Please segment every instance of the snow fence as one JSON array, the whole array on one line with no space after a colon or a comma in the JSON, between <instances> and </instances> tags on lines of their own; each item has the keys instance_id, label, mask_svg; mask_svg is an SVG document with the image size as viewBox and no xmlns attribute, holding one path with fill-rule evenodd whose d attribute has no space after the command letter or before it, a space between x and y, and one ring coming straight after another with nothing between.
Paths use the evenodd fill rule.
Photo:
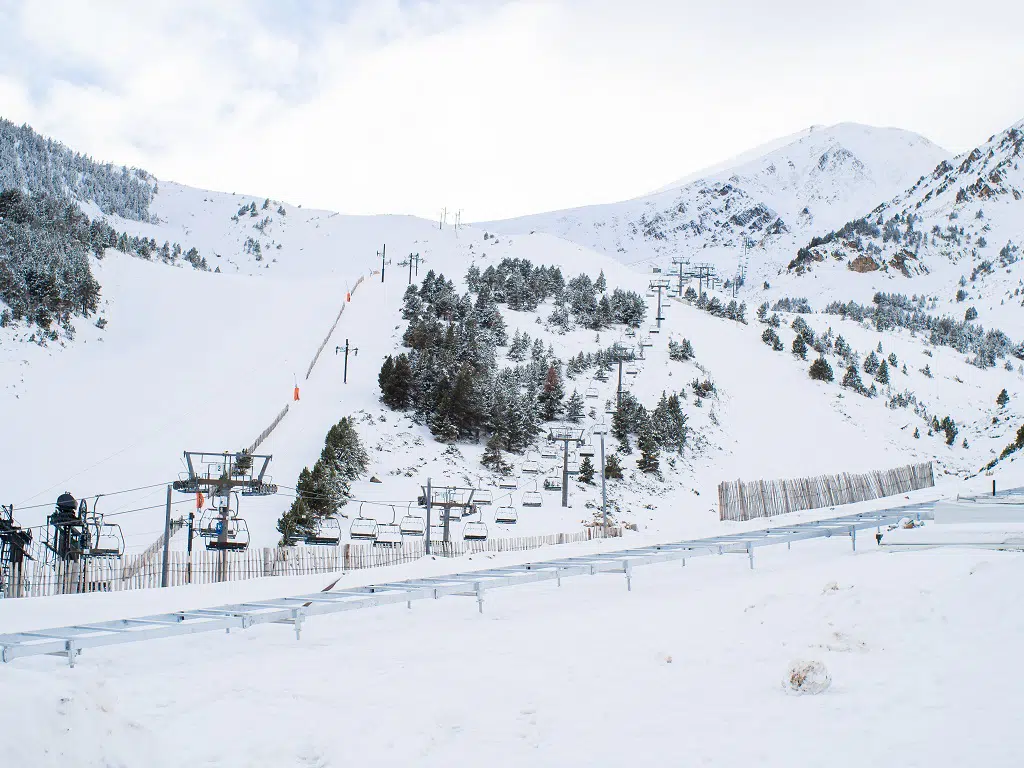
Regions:
<instances>
[{"instance_id":1,"label":"snow fence","mask_svg":"<svg viewBox=\"0 0 1024 768\"><path fill-rule=\"evenodd\" d=\"M773 516L790 512L834 506L876 499L931 487L935 485L933 462L928 462L859 474L822 475L814 477L749 481L725 481L719 484L720 520L741 521Z\"/></svg>"}]
</instances>

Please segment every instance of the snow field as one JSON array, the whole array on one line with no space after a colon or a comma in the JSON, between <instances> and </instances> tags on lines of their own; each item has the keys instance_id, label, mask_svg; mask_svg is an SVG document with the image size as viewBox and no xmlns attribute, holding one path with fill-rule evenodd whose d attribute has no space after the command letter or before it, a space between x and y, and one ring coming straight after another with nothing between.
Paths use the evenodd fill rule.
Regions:
<instances>
[{"instance_id":1,"label":"snow field","mask_svg":"<svg viewBox=\"0 0 1024 768\"><path fill-rule=\"evenodd\" d=\"M566 765L679 764L861 766L868 763L1016 765L1014 699L1024 680L1012 658L1022 638L1020 554L947 550L892 554L872 548L854 555L839 541L824 541L759 551L756 570L749 571L745 557L721 556L639 569L629 594L621 576L601 576L489 593L482 616L471 599L394 607L309 621L298 643L288 627L267 627L247 632L193 637L94 651L70 671L50 658L31 659L5 667L0 692L21 704L10 713L15 764L268 765ZM786 696L780 683L791 661L816 658L832 673L832 687L820 696Z\"/></svg>"}]
</instances>

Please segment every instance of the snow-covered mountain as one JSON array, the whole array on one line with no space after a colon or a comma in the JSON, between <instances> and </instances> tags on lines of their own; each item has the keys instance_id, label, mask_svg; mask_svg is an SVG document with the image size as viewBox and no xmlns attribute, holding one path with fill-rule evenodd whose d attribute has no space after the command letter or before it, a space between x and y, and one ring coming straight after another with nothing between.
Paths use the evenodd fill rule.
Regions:
<instances>
[{"instance_id":1,"label":"snow-covered mountain","mask_svg":"<svg viewBox=\"0 0 1024 768\"><path fill-rule=\"evenodd\" d=\"M837 269L848 276L846 283L890 281L892 277L914 277L914 292L935 291L944 307L960 315L973 306L985 322L1005 326L1007 331L1020 327L1021 287L1021 248L1024 243L1024 121L1020 121L964 155L942 162L894 199L886 201L844 223L838 230L809 240L788 266L791 273L820 275Z\"/></svg>"},{"instance_id":2,"label":"snow-covered mountain","mask_svg":"<svg viewBox=\"0 0 1024 768\"><path fill-rule=\"evenodd\" d=\"M731 260L733 270L745 240L754 249L751 267L763 262L771 275L793 247L815 234L826 233L857 213L897 194L951 155L922 136L903 130L845 123L827 127L815 127L765 146L762 154L745 153L731 162L715 166L696 179L688 177L643 198L480 224L485 229L505 233L546 232L609 254L628 264L666 265L671 257L682 256L697 261Z\"/></svg>"},{"instance_id":3,"label":"snow-covered mountain","mask_svg":"<svg viewBox=\"0 0 1024 768\"><path fill-rule=\"evenodd\" d=\"M422 256L417 282L431 269L444 274L463 296L471 264L483 271L507 258L560 268L565 278L605 273L607 289L645 290L648 275L624 265L615 250L540 233L496 237L494 226L439 230L434 222L399 216L356 217L298 208L263 196L209 192L130 172L153 192L144 209L125 217L82 192L74 195L83 211L120 234L112 245L101 237L88 259L101 291L96 313L73 316L74 339L63 333L46 345L21 321L0 329L0 420L5 426L3 492L25 524L39 524L56 494L68 489L81 496L166 482L178 475L182 450L233 450L248 445L286 404L291 411L262 447L275 455L272 473L281 486L292 486L300 470L317 461L327 429L342 416L353 416L371 458L367 477L353 485L353 494L386 506L363 510L390 520L393 501L414 499L425 477L496 488L498 477L481 466L482 442L437 443L425 423L382 406L377 376L386 357L402 351L408 253ZM952 415L971 446L948 445L909 409L886 408L886 397L867 398L807 377L807 361L764 345L751 298L746 297L749 326L673 300L664 327L629 380L629 390L650 410L663 393L682 393L693 441L682 457L665 456L660 480L636 469L637 452L624 452L625 479L609 486L620 519L653 534L717 530L713 489L725 478L778 477L871 469L936 457L949 473L970 474L1004 448L1024 395L1017 370L973 368L951 349L933 351L911 333L874 331L851 319L807 316L818 337L832 326L862 357L881 344L908 368L881 392L914 390L925 414ZM940 151L905 134L884 132L890 149L873 153L838 134L871 132L844 126L808 135L725 176L662 194L706 205L707 226L673 231L674 242L735 242L741 234L792 240L797 225L782 221L775 236L765 233L795 205L808 206L807 225L857 196L843 189L843 177L856 189L895 183L880 159L906 140L912 156ZM501 309L509 335L524 331L563 360L620 342L636 345L621 326L561 329L550 320L556 308L550 298L534 309ZM162 486L104 499L102 511L119 514L131 549L149 545L161 529ZM596 487L573 483L573 507L563 510L550 494L542 509L524 512L514 533L569 532L588 519L600 494ZM244 501L254 544L271 545L279 538L274 523L292 500L286 496ZM603 420L615 383L594 378L592 370L565 381L566 396L593 389L584 428ZM667 341L692 341L695 360L670 360ZM359 350L342 382L343 358L333 351L347 339ZM176 255L175 242L183 253L195 248L209 268L200 270ZM993 398L1005 386L1013 399L1007 409L997 410ZM697 396L693 381L714 383L712 397ZM507 347L498 348L496 366L514 366ZM727 217L759 207L761 212L729 225ZM784 326L778 330L787 349L798 333ZM379 250L385 245L389 266L381 283ZM132 255L121 250L121 236L135 238ZM665 233L649 242L670 254ZM45 462L24 448L44 444ZM305 376L317 349L326 344L315 368ZM517 474L527 457L511 455ZM345 310L332 336L327 335L343 306ZM807 278L786 275L790 285ZM291 399L297 381L302 399Z\"/></svg>"}]
</instances>

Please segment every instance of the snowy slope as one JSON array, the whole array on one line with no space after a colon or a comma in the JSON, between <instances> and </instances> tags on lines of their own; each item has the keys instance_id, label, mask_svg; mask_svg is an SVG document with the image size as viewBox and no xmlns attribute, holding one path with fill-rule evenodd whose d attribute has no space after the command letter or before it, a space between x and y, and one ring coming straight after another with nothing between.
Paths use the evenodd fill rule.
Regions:
<instances>
[{"instance_id":1,"label":"snowy slope","mask_svg":"<svg viewBox=\"0 0 1024 768\"><path fill-rule=\"evenodd\" d=\"M873 287L903 285L901 279L914 277L904 290L937 295L940 308L958 316L974 305L982 322L1015 333L1021 326L1021 258L1021 248L1024 243L1024 121L1020 121L964 155L943 162L894 199L865 210L837 236L819 241L811 240L790 265L792 273L820 275L838 270L843 278L821 277L832 284L844 283L861 295ZM968 297L961 303L954 299L961 277Z\"/></svg>"},{"instance_id":2,"label":"snowy slope","mask_svg":"<svg viewBox=\"0 0 1024 768\"><path fill-rule=\"evenodd\" d=\"M19 702L7 715L12 765L244 765L248 766L659 765L670 763L733 766L1019 765L1017 701L1024 677L1016 659L1024 634L1018 606L1024 597L1021 553L961 549L887 553L870 546L852 554L845 538L759 550L756 570L730 555L636 570L630 593L619 576L599 576L493 592L481 616L472 600L460 598L319 617L307 622L297 643L289 626L262 626L242 632L204 634L89 651L71 671L51 657L17 660L0 674L0 699ZM71 620L146 614L175 602L191 608L229 585L196 588L166 590L11 602L36 609L44 628L46 611ZM788 696L781 687L788 665L802 659L820 660L830 671L833 685L820 696ZM232 599L250 599L258 585L264 595L307 593L328 578L286 578L233 586ZM393 579L427 575L426 562L373 574L348 574L345 586L355 586L362 575ZM507 563L509 555L459 566L473 568Z\"/></svg>"},{"instance_id":3,"label":"snowy slope","mask_svg":"<svg viewBox=\"0 0 1024 768\"><path fill-rule=\"evenodd\" d=\"M684 256L696 261L721 261L720 271L727 276L735 271L745 237L752 248L751 267L755 274L774 275L795 244L806 241L812 234L825 233L853 215L897 194L950 155L925 138L906 131L844 123L825 128L812 128L753 158L741 155L737 164L712 169L708 175L639 199L481 224L484 228L504 233L547 232L613 255L628 264L647 263L666 267L672 256Z\"/></svg>"},{"instance_id":4,"label":"snowy slope","mask_svg":"<svg viewBox=\"0 0 1024 768\"><path fill-rule=\"evenodd\" d=\"M152 208L158 224L109 218L117 229L198 249L220 274L129 257L112 250L93 264L103 287L104 330L82 321L74 343L41 347L26 342L24 328L0 331L0 357L4 372L0 411L6 429L4 495L27 526L41 523L57 494L67 489L80 497L166 482L179 476L182 450L236 450L249 444L286 404L292 410L262 448L275 456L271 472L282 488L281 496L243 502L255 546L276 543L275 521L292 500L288 493L300 470L317 460L327 428L343 416L353 416L371 455L368 477L353 486L355 497L376 502L362 511L386 523L416 496L426 479L496 488L498 478L478 464L483 445L462 443L449 448L435 442L425 427L381 406L376 377L383 359L401 348L400 306L409 271L396 262L413 252L426 259L419 269L441 271L463 291L463 275L471 262L483 267L508 256L561 267L566 276L604 271L612 287L643 291L648 279L605 252L545 234L487 237L483 228L444 229L410 216L355 217L300 209L258 196L208 192L161 181ZM1002 448L1018 412L1019 379L998 369L975 381L973 369L951 355L938 386L916 373L926 362L921 339L886 339L854 328L842 331L863 355L881 340L911 363L908 375L931 412L954 415L970 437L971 449L946 448L938 438L913 439L912 415L808 379L805 362L771 351L760 341L761 327L715 318L689 305L675 303L630 388L651 409L663 391L683 393L693 439L683 457L662 456L663 481L636 471L636 454L623 458L627 479L608 488L616 519L653 534L676 535L716 529L716 486L722 479L793 476L880 468L936 457L949 472L973 472ZM555 493L545 493L544 508L520 515L520 525L497 536L574 531L593 516L600 490L572 483L570 509L561 509ZM100 511L119 514L130 548L140 551L162 528L162 486L103 499ZM546 324L550 304L534 313L503 311L511 333L520 328L545 341L561 358L628 340L620 327L600 334L579 330L561 336ZM584 427L609 419L603 405L614 396L614 383L581 378L566 382L566 392L599 389ZM308 381L304 376L310 361L359 277L365 277ZM666 341L686 337L696 349L696 362L671 362ZM993 398L1004 385L1014 398L997 426L988 425ZM719 394L698 407L689 383L696 378L714 380ZM348 385L341 382L341 359L333 352L347 337L360 353L350 360ZM381 284L377 251L386 243L392 262ZM510 500L517 506L535 478L524 478ZM844 322L831 317L812 321L817 330ZM187 512L188 498L176 498L176 514ZM298 380L302 400L291 403L292 385ZM245 244L250 238L261 242L259 255ZM556 463L546 460L538 484ZM755 293L745 297L752 317ZM781 330L787 348L794 334ZM43 454L24 450L42 444Z\"/></svg>"}]
</instances>

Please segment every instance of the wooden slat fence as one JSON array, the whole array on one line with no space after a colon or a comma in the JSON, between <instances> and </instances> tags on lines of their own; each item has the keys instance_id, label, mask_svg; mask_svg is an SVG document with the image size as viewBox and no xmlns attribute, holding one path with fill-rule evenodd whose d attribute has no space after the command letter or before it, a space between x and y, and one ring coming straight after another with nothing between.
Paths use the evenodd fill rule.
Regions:
<instances>
[{"instance_id":1,"label":"wooden slat fence","mask_svg":"<svg viewBox=\"0 0 1024 768\"><path fill-rule=\"evenodd\" d=\"M328 343L338 324L346 308L347 302L344 302L335 320L327 334L318 348L307 370L305 378L308 380L310 375L317 362L320 355ZM365 278L361 276L347 292L352 296Z\"/></svg>"},{"instance_id":2,"label":"wooden slat fence","mask_svg":"<svg viewBox=\"0 0 1024 768\"><path fill-rule=\"evenodd\" d=\"M740 480L722 482L719 486L720 519L738 521L773 516L795 511L828 507L886 497L934 486L934 470L932 461L860 474L825 475L792 479L744 481Z\"/></svg>"},{"instance_id":3,"label":"wooden slat fence","mask_svg":"<svg viewBox=\"0 0 1024 768\"><path fill-rule=\"evenodd\" d=\"M221 553L200 549L194 550L190 565L186 551L169 552L169 586L220 582L222 567L225 571L225 580L234 581L265 577L339 572L397 565L416 561L426 555L423 540L417 540L398 547L378 547L368 544L344 544L334 547L255 548L239 553L227 553L222 562ZM161 585L162 558L144 554L120 558L97 558L65 564L60 571L41 561L27 561L12 568L11 577L3 590L6 597L28 597L155 588ZM453 541L446 545L434 541L431 547L433 555L454 557L481 552L507 552L531 550L542 546L573 543L605 538L600 528L588 528L579 532L507 538L494 538L481 542ZM621 529L609 529L608 537L622 536Z\"/></svg>"}]
</instances>

